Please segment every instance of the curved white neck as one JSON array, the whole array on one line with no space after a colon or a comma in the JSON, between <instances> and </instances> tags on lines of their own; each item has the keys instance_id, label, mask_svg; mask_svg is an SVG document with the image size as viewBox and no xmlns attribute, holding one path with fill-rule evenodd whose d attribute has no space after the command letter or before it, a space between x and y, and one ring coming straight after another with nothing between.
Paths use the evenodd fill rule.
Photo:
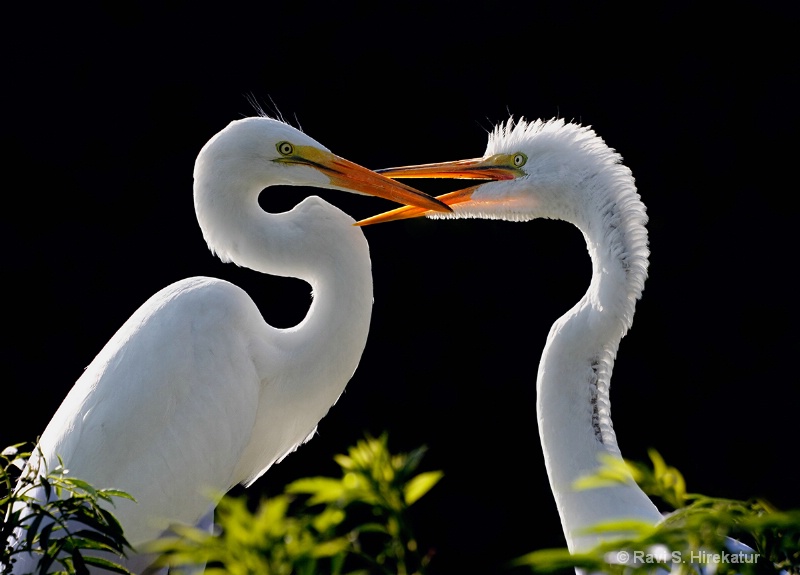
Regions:
<instances>
[{"instance_id":1,"label":"curved white neck","mask_svg":"<svg viewBox=\"0 0 800 575\"><path fill-rule=\"evenodd\" d=\"M307 316L295 327L280 331L288 337L311 337L322 342L334 335L344 335L336 330L346 323L351 331L365 338L369 323L372 301L372 278L368 244L360 228L353 226L354 220L336 207L313 195L306 198L289 211L275 214L264 212L258 204L261 186L246 185L222 170L195 174L195 208L199 224L209 248L223 261L230 262L267 274L299 278L311 284L313 300ZM270 193L268 188L262 193Z\"/></svg>"},{"instance_id":2,"label":"curved white neck","mask_svg":"<svg viewBox=\"0 0 800 575\"><path fill-rule=\"evenodd\" d=\"M298 325L285 329L273 328L258 317L255 331L264 333L263 342L254 342L253 351L259 377L269 386L270 392L262 395L262 399L281 397L281 402L304 401L295 412L301 414L290 421L276 422L283 414L272 414L273 406L266 403L258 408L272 415L258 419L273 427L268 430L254 430L253 437L257 439L248 448L241 461L257 463L234 471L235 481L249 484L263 474L273 461L296 447L290 440L298 435L311 433L319 421L336 401L357 367L367 339L373 299L371 268L368 245L361 229L352 225L354 219L316 196L307 197L288 212L277 214L265 213L257 203L259 189L251 189L249 201L242 201L241 196L224 189L213 189L201 179L195 182L195 205L198 219L209 247L224 261L229 261L269 274L303 279L311 285L313 299L307 314Z\"/></svg>"},{"instance_id":3,"label":"curved white neck","mask_svg":"<svg viewBox=\"0 0 800 575\"><path fill-rule=\"evenodd\" d=\"M657 509L630 477L626 485L577 491L573 485L578 478L596 473L602 455L621 458L610 416L609 385L618 345L630 326L636 301L640 296L647 269L647 235L644 226L644 207L635 195L624 202L604 199L606 206L594 206L590 216L574 222L583 232L592 261L593 272L590 287L582 299L553 325L540 363L537 384L537 417L547 471L570 551L586 549L599 542L598 536L581 535L580 530L611 519L634 518L656 522L662 517Z\"/></svg>"}]
</instances>

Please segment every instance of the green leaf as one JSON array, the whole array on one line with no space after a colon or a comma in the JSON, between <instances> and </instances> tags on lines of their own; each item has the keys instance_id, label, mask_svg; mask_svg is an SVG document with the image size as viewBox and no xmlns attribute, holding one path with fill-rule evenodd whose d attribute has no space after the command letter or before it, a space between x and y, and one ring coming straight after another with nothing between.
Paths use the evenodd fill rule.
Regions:
<instances>
[{"instance_id":1,"label":"green leaf","mask_svg":"<svg viewBox=\"0 0 800 575\"><path fill-rule=\"evenodd\" d=\"M41 477L40 480L40 485L44 488L45 494L45 500L50 500L51 496L51 484L46 477Z\"/></svg>"},{"instance_id":2,"label":"green leaf","mask_svg":"<svg viewBox=\"0 0 800 575\"><path fill-rule=\"evenodd\" d=\"M418 474L410 480L403 489L404 498L406 505L410 506L429 491L429 490L439 482L444 475L442 471L432 471Z\"/></svg>"},{"instance_id":3,"label":"green leaf","mask_svg":"<svg viewBox=\"0 0 800 575\"><path fill-rule=\"evenodd\" d=\"M48 547L49 543L50 535L56 525L55 523L50 523L41 530L39 537L39 545L43 547ZM38 525L36 529L38 531Z\"/></svg>"},{"instance_id":4,"label":"green leaf","mask_svg":"<svg viewBox=\"0 0 800 575\"><path fill-rule=\"evenodd\" d=\"M105 496L115 497L120 498L127 499L136 502L136 499L131 495L124 491L116 489L103 489L100 493Z\"/></svg>"},{"instance_id":5,"label":"green leaf","mask_svg":"<svg viewBox=\"0 0 800 575\"><path fill-rule=\"evenodd\" d=\"M540 572L550 572L574 568L581 568L587 571L603 571L605 566L604 562L600 560L595 556L591 554L571 554L566 548L560 549L545 549L532 552L517 559L512 562L513 565L528 565Z\"/></svg>"},{"instance_id":6,"label":"green leaf","mask_svg":"<svg viewBox=\"0 0 800 575\"><path fill-rule=\"evenodd\" d=\"M34 539L38 533L42 521L47 517L43 514L38 514L40 515L35 516L32 522L28 526L24 526L27 530L26 537L26 541L28 549L32 548Z\"/></svg>"},{"instance_id":7,"label":"green leaf","mask_svg":"<svg viewBox=\"0 0 800 575\"><path fill-rule=\"evenodd\" d=\"M361 533L377 533L388 534L388 529L384 525L377 523L372 522L359 525L356 530Z\"/></svg>"},{"instance_id":8,"label":"green leaf","mask_svg":"<svg viewBox=\"0 0 800 575\"><path fill-rule=\"evenodd\" d=\"M320 514L313 518L312 523L315 529L320 533L324 533L334 528L343 522L347 514L341 509L328 507L320 513Z\"/></svg>"},{"instance_id":9,"label":"green leaf","mask_svg":"<svg viewBox=\"0 0 800 575\"><path fill-rule=\"evenodd\" d=\"M581 533L590 534L605 534L620 533L633 534L634 537L645 537L653 533L658 528L651 523L639 520L631 519L609 521L601 522L581 530Z\"/></svg>"},{"instance_id":10,"label":"green leaf","mask_svg":"<svg viewBox=\"0 0 800 575\"><path fill-rule=\"evenodd\" d=\"M84 491L88 494L93 496L97 496L97 491L87 482L83 480L77 478L71 477L64 477L64 482L70 484L75 490L80 489Z\"/></svg>"},{"instance_id":11,"label":"green leaf","mask_svg":"<svg viewBox=\"0 0 800 575\"><path fill-rule=\"evenodd\" d=\"M334 455L334 461L343 469L348 470L352 470L354 467L354 463L351 458L347 456L342 454Z\"/></svg>"},{"instance_id":12,"label":"green leaf","mask_svg":"<svg viewBox=\"0 0 800 575\"><path fill-rule=\"evenodd\" d=\"M125 575L131 575L131 572L122 566L112 561L98 557L88 555L90 556L83 556L83 560L86 564L98 567L117 573Z\"/></svg>"},{"instance_id":13,"label":"green leaf","mask_svg":"<svg viewBox=\"0 0 800 575\"><path fill-rule=\"evenodd\" d=\"M599 488L615 486L632 482L633 478L631 474L632 469L628 466L624 460L607 454L602 454L599 458L600 466L591 474L580 477L573 482L573 487L578 490L594 489Z\"/></svg>"},{"instance_id":14,"label":"green leaf","mask_svg":"<svg viewBox=\"0 0 800 575\"><path fill-rule=\"evenodd\" d=\"M344 497L346 490L345 486L341 480L325 477L315 477L311 478L305 478L297 480L287 485L286 492L293 494L307 494L312 496L309 504L324 503L332 502Z\"/></svg>"},{"instance_id":15,"label":"green leaf","mask_svg":"<svg viewBox=\"0 0 800 575\"><path fill-rule=\"evenodd\" d=\"M312 552L312 556L318 558L327 557L331 557L340 553L346 552L350 547L350 542L344 538L338 538L316 544L313 548Z\"/></svg>"},{"instance_id":16,"label":"green leaf","mask_svg":"<svg viewBox=\"0 0 800 575\"><path fill-rule=\"evenodd\" d=\"M109 535L93 530L83 529L72 533L72 538L81 538L86 541L93 541L92 548L100 548L95 545L100 545L112 550L121 552L124 546L125 540L120 536Z\"/></svg>"}]
</instances>

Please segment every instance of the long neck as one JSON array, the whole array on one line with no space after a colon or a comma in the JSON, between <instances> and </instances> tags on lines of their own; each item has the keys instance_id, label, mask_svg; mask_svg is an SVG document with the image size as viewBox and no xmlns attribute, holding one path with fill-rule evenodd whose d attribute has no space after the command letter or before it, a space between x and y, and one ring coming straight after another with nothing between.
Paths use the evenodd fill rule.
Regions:
<instances>
[{"instance_id":1,"label":"long neck","mask_svg":"<svg viewBox=\"0 0 800 575\"><path fill-rule=\"evenodd\" d=\"M362 232L348 215L317 197L308 197L287 213L267 214L257 205L258 190L253 190L251 201L232 201L226 206L229 195L219 190L207 195L199 188L196 182L195 205L198 218L209 246L222 259L268 274L300 278L311 284L313 298L308 313L298 325L283 330L269 326L260 317L253 319L253 332L263 334L262 341L251 342L259 378L265 383L258 419L270 428L253 430L254 442L248 447L241 460L255 464L235 471L235 480L250 483L256 479L278 458L295 448L298 442L311 433L340 395L357 367L367 339L373 299L371 268L368 245ZM284 406L281 411L275 411L275 405Z\"/></svg>"},{"instance_id":2,"label":"long neck","mask_svg":"<svg viewBox=\"0 0 800 575\"><path fill-rule=\"evenodd\" d=\"M625 484L604 488L576 490L573 485L576 479L596 472L603 456L622 459L610 417L609 385L618 345L630 326L636 301L641 294L648 264L644 208L633 189L621 198L599 194L585 217L579 216L574 223L583 231L592 261L593 273L589 289L581 300L552 326L540 365L537 383L537 416L546 466L569 548L574 552L597 544L599 537L579 534L582 529L613 519L634 518L655 522L661 517L657 509L630 477Z\"/></svg>"},{"instance_id":3,"label":"long neck","mask_svg":"<svg viewBox=\"0 0 800 575\"><path fill-rule=\"evenodd\" d=\"M281 214L263 214L259 228L263 233L254 241L261 267L249 258L242 263L259 271L302 279L310 283L312 299L307 315L298 325L282 330L275 330L286 350L292 350L292 368L300 369L308 380L331 381L335 394L327 405L332 405L342 391L343 383L350 379L358 364L368 334L373 298L371 267L368 245L361 230L353 226L354 220L333 206L316 197L308 197L291 211ZM310 390L318 387L309 383Z\"/></svg>"}]
</instances>

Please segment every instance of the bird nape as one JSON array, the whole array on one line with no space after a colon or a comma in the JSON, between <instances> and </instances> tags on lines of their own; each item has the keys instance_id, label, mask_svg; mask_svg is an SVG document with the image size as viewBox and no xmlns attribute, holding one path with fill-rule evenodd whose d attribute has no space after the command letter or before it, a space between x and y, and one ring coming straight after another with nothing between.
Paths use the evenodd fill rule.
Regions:
<instances>
[{"instance_id":1,"label":"bird nape","mask_svg":"<svg viewBox=\"0 0 800 575\"><path fill-rule=\"evenodd\" d=\"M280 330L267 324L245 291L223 280L204 277L187 278L164 288L143 304L107 343L71 389L43 433L29 468L44 472L61 458L68 473L98 487L114 487L133 495L138 503L122 499L113 510L134 548L158 538L173 524L208 525L217 498L237 484L251 485L266 470L313 436L317 424L339 397L358 364L367 340L373 297L370 257L366 239L351 217L318 197L307 197L287 213L271 214L260 209L257 197L276 184L320 187L372 195L437 211L450 208L420 192L340 158L308 136L283 122L264 117L252 117L233 122L209 140L197 157L194 172L194 209L207 244L222 259L263 273L301 278L311 284L315 296L304 320L294 328ZM14 573L34 572L40 554L18 555ZM135 573L147 571L153 557L141 553L122 563ZM34 496L44 499L41 488Z\"/></svg>"},{"instance_id":2,"label":"bird nape","mask_svg":"<svg viewBox=\"0 0 800 575\"><path fill-rule=\"evenodd\" d=\"M586 528L617 518L637 519L655 524L662 520L661 513L630 476L617 486L586 490L574 489L576 479L597 473L603 456L622 460L610 417L609 388L612 369L619 343L630 327L647 273L649 255L645 207L639 197L630 170L621 163L621 157L590 129L560 120L529 122L511 120L494 128L483 158L378 170L391 178L453 178L492 180L438 197L453 208L453 213L440 214L416 207L401 208L358 222L364 225L424 215L435 218L479 218L526 221L538 218L560 219L572 223L583 232L592 263L592 276L587 293L552 326L543 353L537 378L537 420L550 485L554 495L568 547L573 552L586 550L600 542L602 536L585 532Z\"/></svg>"}]
</instances>

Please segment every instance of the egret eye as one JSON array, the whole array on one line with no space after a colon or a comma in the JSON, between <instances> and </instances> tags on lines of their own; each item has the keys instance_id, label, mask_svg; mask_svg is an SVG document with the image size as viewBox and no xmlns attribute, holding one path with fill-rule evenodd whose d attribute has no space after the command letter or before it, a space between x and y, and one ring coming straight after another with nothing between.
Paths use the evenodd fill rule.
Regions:
<instances>
[{"instance_id":1,"label":"egret eye","mask_svg":"<svg viewBox=\"0 0 800 575\"><path fill-rule=\"evenodd\" d=\"M512 160L515 167L520 167L524 165L527 161L527 157L522 153L518 153L514 155Z\"/></svg>"},{"instance_id":2,"label":"egret eye","mask_svg":"<svg viewBox=\"0 0 800 575\"><path fill-rule=\"evenodd\" d=\"M278 143L276 147L280 154L287 156L293 153L294 150L293 145L288 142L284 141L279 143Z\"/></svg>"}]
</instances>

